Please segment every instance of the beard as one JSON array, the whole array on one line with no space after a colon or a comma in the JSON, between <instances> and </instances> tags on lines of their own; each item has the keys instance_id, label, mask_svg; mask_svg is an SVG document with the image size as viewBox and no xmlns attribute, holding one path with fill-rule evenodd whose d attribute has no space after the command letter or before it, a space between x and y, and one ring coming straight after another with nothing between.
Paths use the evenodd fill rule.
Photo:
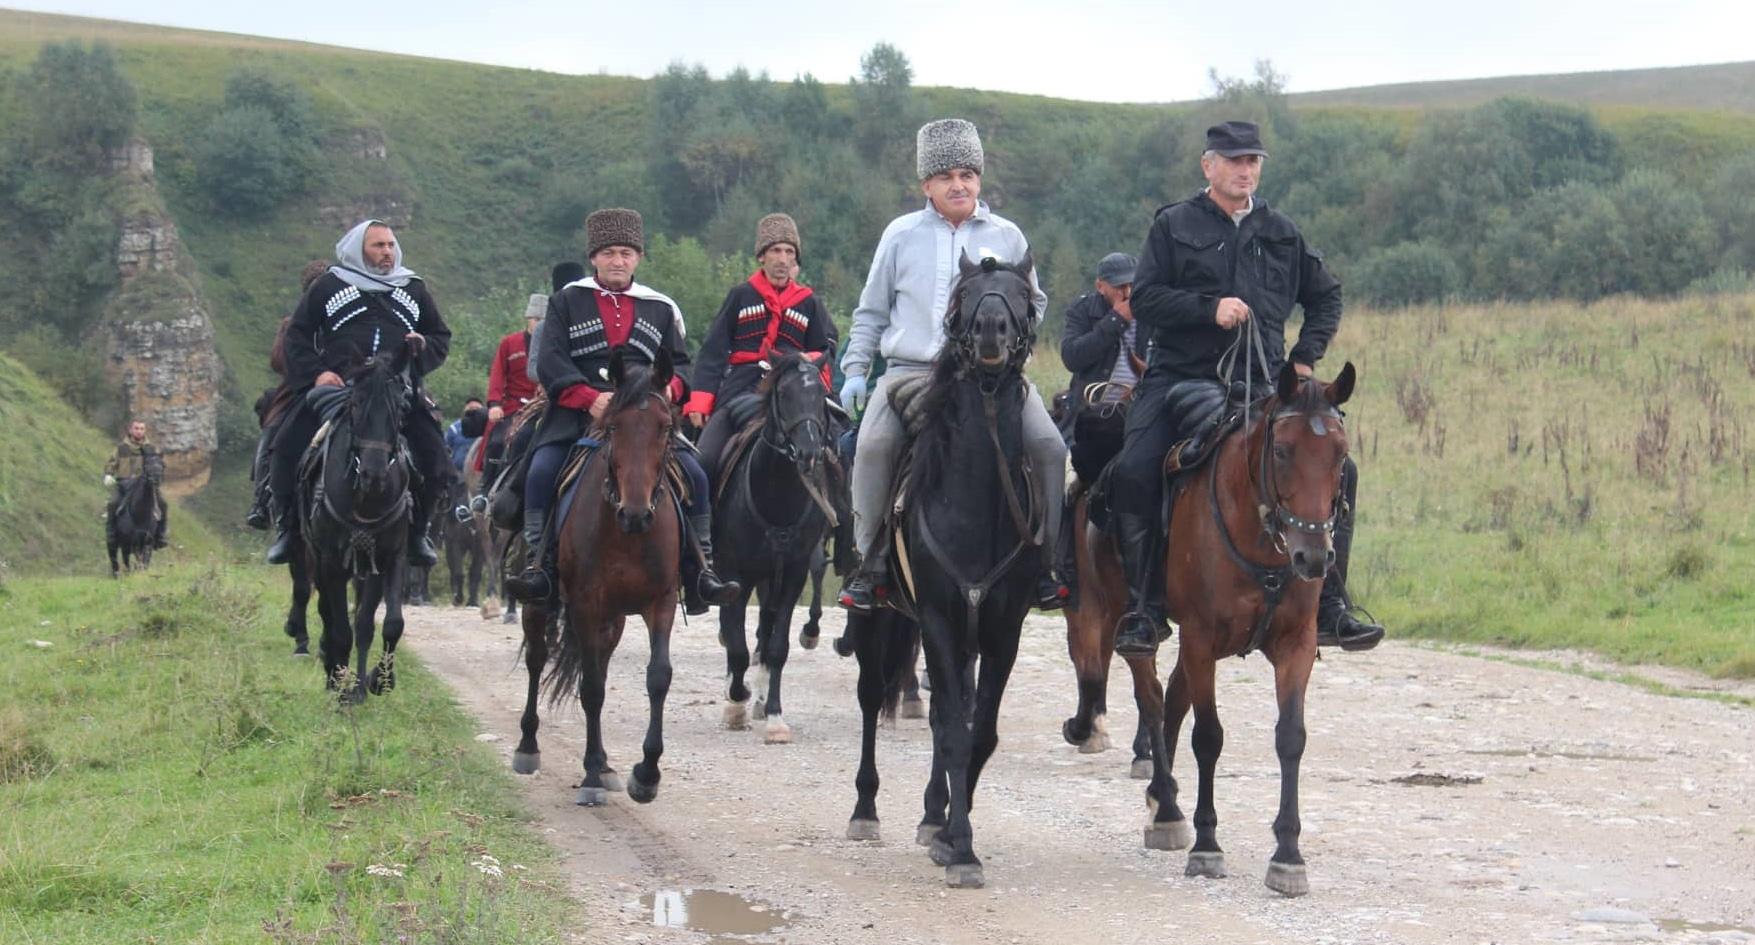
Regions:
<instances>
[{"instance_id":1,"label":"beard","mask_svg":"<svg viewBox=\"0 0 1755 945\"><path fill-rule=\"evenodd\" d=\"M367 262L367 267L373 273L377 275L389 275L394 269L394 260L388 260L382 263Z\"/></svg>"}]
</instances>

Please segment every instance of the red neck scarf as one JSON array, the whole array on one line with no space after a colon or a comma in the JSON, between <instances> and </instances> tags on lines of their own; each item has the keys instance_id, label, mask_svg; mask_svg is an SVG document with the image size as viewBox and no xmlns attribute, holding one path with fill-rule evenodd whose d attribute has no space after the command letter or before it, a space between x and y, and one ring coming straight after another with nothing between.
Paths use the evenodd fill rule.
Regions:
<instances>
[{"instance_id":1,"label":"red neck scarf","mask_svg":"<svg viewBox=\"0 0 1755 945\"><path fill-rule=\"evenodd\" d=\"M771 353L779 332L785 311L798 305L813 294L812 289L793 280L782 290L776 290L764 272L759 269L750 277L749 282L762 298L768 313L767 329L758 357L766 357Z\"/></svg>"}]
</instances>

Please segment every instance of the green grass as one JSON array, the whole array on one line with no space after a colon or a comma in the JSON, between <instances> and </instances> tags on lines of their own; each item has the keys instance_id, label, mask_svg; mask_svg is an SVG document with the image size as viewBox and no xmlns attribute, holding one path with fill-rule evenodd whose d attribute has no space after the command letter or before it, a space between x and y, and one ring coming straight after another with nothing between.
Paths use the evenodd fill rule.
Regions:
<instances>
[{"instance_id":1,"label":"green grass","mask_svg":"<svg viewBox=\"0 0 1755 945\"><path fill-rule=\"evenodd\" d=\"M1755 519L1749 499L1755 383L1755 296L1730 296L1653 302L1613 299L1587 306L1569 303L1414 309L1396 313L1356 312L1349 316L1323 370L1332 373L1346 356L1358 362L1362 378L1347 421L1362 475L1352 587L1395 634L1539 648L1579 647L1626 662L1654 662L1734 677L1755 677L1755 596L1746 579L1755 567Z\"/></svg>"},{"instance_id":2,"label":"green grass","mask_svg":"<svg viewBox=\"0 0 1755 945\"><path fill-rule=\"evenodd\" d=\"M283 583L267 572L182 566L114 582L107 579L13 580L0 594L0 786L0 936L8 943L152 942L555 942L572 909L554 881L552 852L531 832L511 778L497 758L471 740L475 729L435 679L408 658L399 661L399 689L356 710L341 711L325 693L313 662L291 660L276 619Z\"/></svg>"},{"instance_id":3,"label":"green grass","mask_svg":"<svg viewBox=\"0 0 1755 945\"><path fill-rule=\"evenodd\" d=\"M0 352L0 428L6 431L11 444L0 452L0 562L18 574L56 573L99 574L108 572L102 514L107 497L101 474L115 442L90 426L26 368ZM224 552L220 541L196 516L184 514L180 503L172 502L169 525L173 548L159 554L157 560L201 560Z\"/></svg>"},{"instance_id":4,"label":"green grass","mask_svg":"<svg viewBox=\"0 0 1755 945\"><path fill-rule=\"evenodd\" d=\"M1298 106L1358 106L1407 108L1462 107L1480 104L1504 96L1534 97L1588 106L1621 105L1755 112L1755 62L1549 75L1513 76L1450 81L1406 83L1296 94L1291 99Z\"/></svg>"}]
</instances>

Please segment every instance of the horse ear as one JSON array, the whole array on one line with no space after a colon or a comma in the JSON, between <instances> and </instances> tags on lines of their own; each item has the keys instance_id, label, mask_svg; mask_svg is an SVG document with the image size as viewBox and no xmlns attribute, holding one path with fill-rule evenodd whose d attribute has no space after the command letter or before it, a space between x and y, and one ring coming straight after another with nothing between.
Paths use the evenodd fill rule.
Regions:
<instances>
[{"instance_id":1,"label":"horse ear","mask_svg":"<svg viewBox=\"0 0 1755 945\"><path fill-rule=\"evenodd\" d=\"M1333 382L1325 389L1325 397L1329 403L1337 407L1346 402L1353 392L1356 381L1356 370L1350 361L1345 363L1343 369Z\"/></svg>"},{"instance_id":2,"label":"horse ear","mask_svg":"<svg viewBox=\"0 0 1755 945\"><path fill-rule=\"evenodd\" d=\"M960 251L959 256L959 271L961 276L968 276L979 271L980 267L977 263L971 260L967 253L966 249Z\"/></svg>"},{"instance_id":3,"label":"horse ear","mask_svg":"<svg viewBox=\"0 0 1755 945\"><path fill-rule=\"evenodd\" d=\"M1028 281L1034 268L1033 254L1032 250L1027 249L1025 254L1016 267L1018 274Z\"/></svg>"},{"instance_id":4,"label":"horse ear","mask_svg":"<svg viewBox=\"0 0 1755 945\"><path fill-rule=\"evenodd\" d=\"M1278 378L1276 392L1279 400L1283 405L1292 403L1296 396L1301 379L1291 361L1287 361L1283 366Z\"/></svg>"},{"instance_id":5,"label":"horse ear","mask_svg":"<svg viewBox=\"0 0 1755 945\"><path fill-rule=\"evenodd\" d=\"M609 364L609 379L614 388L620 388L625 374L625 366L622 351L619 346L611 353Z\"/></svg>"},{"instance_id":6,"label":"horse ear","mask_svg":"<svg viewBox=\"0 0 1755 945\"><path fill-rule=\"evenodd\" d=\"M653 367L653 387L660 390L668 388L674 375L674 363L669 347L660 346Z\"/></svg>"}]
</instances>

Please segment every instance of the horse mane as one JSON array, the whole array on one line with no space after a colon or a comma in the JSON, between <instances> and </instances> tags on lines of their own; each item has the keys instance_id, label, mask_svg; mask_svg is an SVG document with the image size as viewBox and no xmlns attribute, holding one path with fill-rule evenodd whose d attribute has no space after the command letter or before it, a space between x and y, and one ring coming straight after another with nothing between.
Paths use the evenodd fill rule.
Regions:
<instances>
[{"instance_id":1,"label":"horse mane","mask_svg":"<svg viewBox=\"0 0 1755 945\"><path fill-rule=\"evenodd\" d=\"M770 354L768 360L770 367L758 384L756 392L765 400L784 372L802 362L807 360L802 353L796 352Z\"/></svg>"},{"instance_id":2,"label":"horse mane","mask_svg":"<svg viewBox=\"0 0 1755 945\"><path fill-rule=\"evenodd\" d=\"M655 394L662 396L666 404L670 404L668 391L660 391L653 382L653 366L641 363L624 362L622 381L613 392L615 396L611 402L608 414L613 415L644 405L648 397Z\"/></svg>"}]
</instances>

